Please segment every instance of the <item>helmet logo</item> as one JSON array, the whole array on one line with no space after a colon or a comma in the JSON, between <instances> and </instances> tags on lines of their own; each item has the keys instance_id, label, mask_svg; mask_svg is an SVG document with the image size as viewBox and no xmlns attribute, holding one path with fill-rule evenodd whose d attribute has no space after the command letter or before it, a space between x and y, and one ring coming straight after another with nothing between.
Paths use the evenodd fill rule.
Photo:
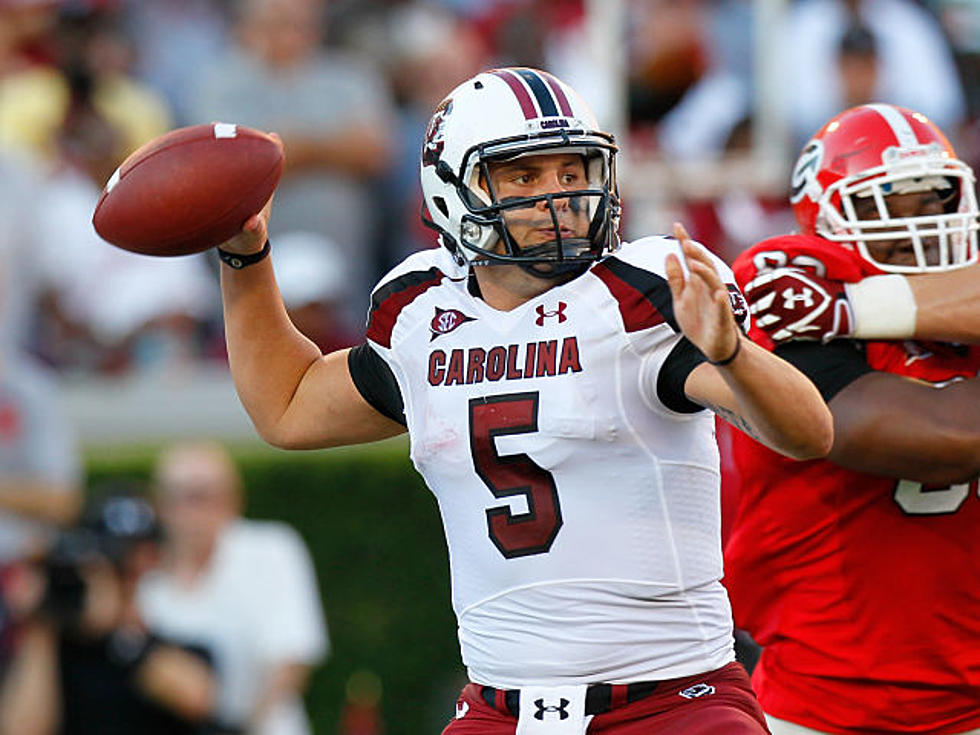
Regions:
<instances>
[{"instance_id":1,"label":"helmet logo","mask_svg":"<svg viewBox=\"0 0 980 735\"><path fill-rule=\"evenodd\" d=\"M427 127L422 156L423 166L435 166L439 161L445 145L445 119L452 111L452 98L447 98L437 107Z\"/></svg>"},{"instance_id":2,"label":"helmet logo","mask_svg":"<svg viewBox=\"0 0 980 735\"><path fill-rule=\"evenodd\" d=\"M816 202L820 193L820 185L817 179L817 173L821 166L824 154L823 142L819 140L812 140L802 151L794 167L791 178L790 202L795 205L807 195Z\"/></svg>"},{"instance_id":3,"label":"helmet logo","mask_svg":"<svg viewBox=\"0 0 980 735\"><path fill-rule=\"evenodd\" d=\"M458 310L454 309L445 310L435 306L435 314L430 323L430 331L431 333L430 342L439 336L451 332L466 322L475 320L475 318L467 316Z\"/></svg>"}]
</instances>

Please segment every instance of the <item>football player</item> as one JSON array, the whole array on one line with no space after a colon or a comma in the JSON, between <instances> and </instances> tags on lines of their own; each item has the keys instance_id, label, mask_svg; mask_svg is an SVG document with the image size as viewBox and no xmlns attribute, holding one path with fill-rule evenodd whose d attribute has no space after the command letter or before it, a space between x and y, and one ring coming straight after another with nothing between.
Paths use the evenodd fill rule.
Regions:
<instances>
[{"instance_id":1,"label":"football player","mask_svg":"<svg viewBox=\"0 0 980 735\"><path fill-rule=\"evenodd\" d=\"M483 72L459 86L437 107L428 127L420 166L428 222L438 231L442 247L413 254L383 278L372 294L366 344L324 356L288 322L266 257L268 207L219 250L231 370L239 393L261 436L279 447L313 448L377 440L408 431L412 459L438 500L450 552L453 600L462 655L472 683L463 690L446 733L479 735L685 732L762 733L766 728L744 671L734 660L730 607L720 579L718 456L710 407L779 452L797 459L823 456L833 440L829 413L814 386L786 362L743 338L736 321L744 306L729 269L675 226L674 235L620 243L614 143L576 92L548 73L522 67Z\"/></svg>"},{"instance_id":2,"label":"football player","mask_svg":"<svg viewBox=\"0 0 980 735\"><path fill-rule=\"evenodd\" d=\"M973 543L980 520L980 346L980 268L977 264L978 212L973 171L957 157L943 133L923 115L891 105L873 104L849 109L829 121L804 148L793 171L791 201L801 233L764 240L741 255L733 266L754 316L751 336L803 370L818 385L834 416L835 440L828 459L795 465L745 436L735 436L735 460L741 480L739 511L726 550L726 578L737 622L765 646L752 678L773 733L980 733L980 560Z\"/></svg>"}]
</instances>

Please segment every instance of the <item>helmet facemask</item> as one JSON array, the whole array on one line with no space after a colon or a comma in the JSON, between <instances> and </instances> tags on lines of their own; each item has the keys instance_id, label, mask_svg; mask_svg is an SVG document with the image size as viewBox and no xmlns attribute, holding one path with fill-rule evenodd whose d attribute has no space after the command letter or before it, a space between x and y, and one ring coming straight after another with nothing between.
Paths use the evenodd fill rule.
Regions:
<instances>
[{"instance_id":1,"label":"helmet facemask","mask_svg":"<svg viewBox=\"0 0 980 735\"><path fill-rule=\"evenodd\" d=\"M972 171L964 163L947 157L929 145L915 151L901 150L902 160L888 160L881 166L836 181L823 192L819 202L818 233L827 239L854 244L863 257L884 272L901 273L938 272L966 266L977 261L978 208ZM934 200L942 204L941 213L902 216L895 209L896 195L935 192ZM893 253L899 252L898 263L879 257L889 243L894 244Z\"/></svg>"},{"instance_id":2,"label":"helmet facemask","mask_svg":"<svg viewBox=\"0 0 980 735\"><path fill-rule=\"evenodd\" d=\"M539 140L502 140L474 147L464 157L461 174L456 182L458 192L467 209L461 220L459 245L469 251L469 262L474 265L519 264L532 275L549 279L584 270L604 255L618 248L619 201L615 191L614 146L610 140L598 139L594 132L587 143L574 141L575 131L570 131L559 138L564 144L556 144L554 135L544 136ZM582 157L587 181L586 188L550 192L531 196L501 197L493 186L492 168L495 163L507 163L524 157L548 154L574 154ZM553 230L554 238L527 243L527 232L538 233L533 239L542 238L546 229Z\"/></svg>"}]
</instances>

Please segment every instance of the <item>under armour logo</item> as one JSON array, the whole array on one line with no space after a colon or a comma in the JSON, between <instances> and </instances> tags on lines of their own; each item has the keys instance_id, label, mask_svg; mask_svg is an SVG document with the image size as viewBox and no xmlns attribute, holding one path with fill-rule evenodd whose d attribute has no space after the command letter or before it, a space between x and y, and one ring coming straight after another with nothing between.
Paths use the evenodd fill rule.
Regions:
<instances>
[{"instance_id":1,"label":"under armour logo","mask_svg":"<svg viewBox=\"0 0 980 735\"><path fill-rule=\"evenodd\" d=\"M689 699L700 698L700 697L714 694L716 690L714 686L703 683L698 683L679 692L679 696Z\"/></svg>"},{"instance_id":2,"label":"under armour logo","mask_svg":"<svg viewBox=\"0 0 980 735\"><path fill-rule=\"evenodd\" d=\"M805 308L810 308L814 305L813 290L805 287L798 293L791 287L784 290L781 295L784 300L784 309L792 310L796 308L796 302L802 302Z\"/></svg>"},{"instance_id":3,"label":"under armour logo","mask_svg":"<svg viewBox=\"0 0 980 735\"><path fill-rule=\"evenodd\" d=\"M456 705L455 719L459 720L465 717L469 709L469 704L465 701L459 701Z\"/></svg>"},{"instance_id":4,"label":"under armour logo","mask_svg":"<svg viewBox=\"0 0 980 735\"><path fill-rule=\"evenodd\" d=\"M543 721L546 713L557 713L560 720L565 720L570 716L566 709L570 702L569 699L561 698L557 706L552 705L546 706L543 699L538 699L534 701L537 710L534 715L535 719Z\"/></svg>"},{"instance_id":5,"label":"under armour logo","mask_svg":"<svg viewBox=\"0 0 980 735\"><path fill-rule=\"evenodd\" d=\"M557 317L558 323L562 323L568 319L564 312L568 305L560 300L556 310L550 311L546 311L544 305L539 304L535 309L538 315L535 321L537 326L544 326L546 318L553 317Z\"/></svg>"}]
</instances>

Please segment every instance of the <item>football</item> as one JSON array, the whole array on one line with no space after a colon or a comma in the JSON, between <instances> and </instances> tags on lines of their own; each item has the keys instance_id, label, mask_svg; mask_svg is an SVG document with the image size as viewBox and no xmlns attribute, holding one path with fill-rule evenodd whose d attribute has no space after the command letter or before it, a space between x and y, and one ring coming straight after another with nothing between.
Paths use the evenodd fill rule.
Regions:
<instances>
[{"instance_id":1,"label":"football","mask_svg":"<svg viewBox=\"0 0 980 735\"><path fill-rule=\"evenodd\" d=\"M107 182L94 211L93 224L98 234L109 243L129 251L156 256L177 256L199 252L220 244L237 233L248 218L260 211L277 186L285 162L282 147L277 140L263 132L235 124L214 123L180 128L165 134L139 148L124 161Z\"/></svg>"}]
</instances>

